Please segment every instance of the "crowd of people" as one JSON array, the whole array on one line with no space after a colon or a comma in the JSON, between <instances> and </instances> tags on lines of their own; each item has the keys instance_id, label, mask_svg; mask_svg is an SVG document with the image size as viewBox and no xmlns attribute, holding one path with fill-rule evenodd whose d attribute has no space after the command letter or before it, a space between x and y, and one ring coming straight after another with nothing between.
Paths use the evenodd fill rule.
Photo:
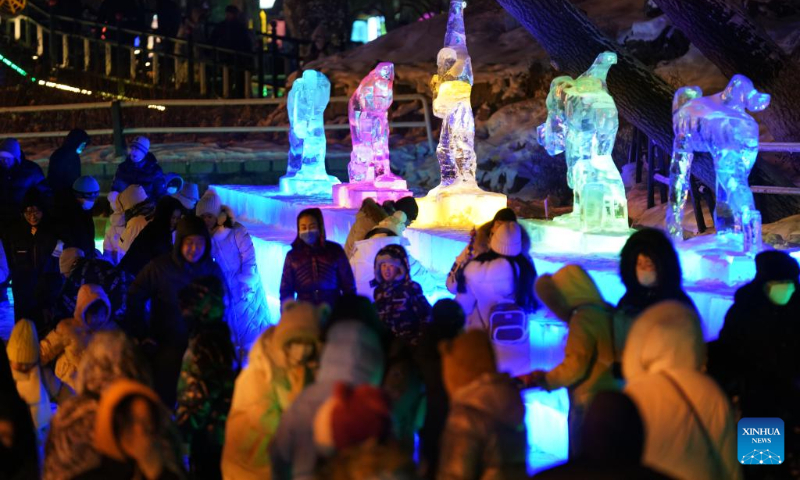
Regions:
<instances>
[{"instance_id":1,"label":"crowd of people","mask_svg":"<svg viewBox=\"0 0 800 480\"><path fill-rule=\"evenodd\" d=\"M527 479L528 429L548 428L526 422L524 389L568 389L569 462L535 478L694 479L791 478L798 475L799 334L800 303L798 262L781 251L766 251L755 257L757 276L737 292L717 341L706 344L697 308L683 289L680 262L669 238L660 230L646 228L631 235L620 255L620 277L627 291L616 306L607 301L587 271L572 263L551 274L537 275L528 235L511 209L499 210L492 221L473 230L468 246L455 258L445 286L455 297L430 304L420 284L428 273L406 250L403 231L419 214L413 197L383 203L365 199L344 246L327 239L323 211L313 208L300 211L280 282L280 318L271 320L251 237L212 189L200 196L197 186L163 173L144 136L136 138L116 173L108 197L111 213L101 252L95 249L92 211L101 191L97 180L80 174L80 154L90 139L83 131L73 131L51 158L47 178L38 165L25 159L16 139L0 143L0 213L3 223L0 277L12 285L15 324L0 363L0 478L23 479L422 479ZM513 378L500 370L495 351L505 343L526 340L531 313L543 310L569 325L563 361L548 371L536 370ZM736 417L782 417L787 429L785 462L771 469L744 470L736 456Z\"/></svg>"}]
</instances>

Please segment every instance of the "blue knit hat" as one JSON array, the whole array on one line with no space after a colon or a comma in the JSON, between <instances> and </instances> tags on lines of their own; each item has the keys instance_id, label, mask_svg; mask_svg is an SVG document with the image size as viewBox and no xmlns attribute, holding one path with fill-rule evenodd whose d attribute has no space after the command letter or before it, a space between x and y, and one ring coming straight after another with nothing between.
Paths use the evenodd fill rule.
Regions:
<instances>
[{"instance_id":1,"label":"blue knit hat","mask_svg":"<svg viewBox=\"0 0 800 480\"><path fill-rule=\"evenodd\" d=\"M21 158L21 148L18 141L13 138L5 138L0 145L0 152L10 153L18 162Z\"/></svg>"}]
</instances>

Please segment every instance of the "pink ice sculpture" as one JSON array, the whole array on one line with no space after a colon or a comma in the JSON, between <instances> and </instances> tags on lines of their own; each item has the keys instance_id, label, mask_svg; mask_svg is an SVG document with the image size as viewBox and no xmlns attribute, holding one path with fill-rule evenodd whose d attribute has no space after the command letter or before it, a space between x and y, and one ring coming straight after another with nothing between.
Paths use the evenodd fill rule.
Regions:
<instances>
[{"instance_id":1,"label":"pink ice sculpture","mask_svg":"<svg viewBox=\"0 0 800 480\"><path fill-rule=\"evenodd\" d=\"M336 204L348 208L357 208L365 198L372 198L378 201L393 200L412 195L407 189L407 182L391 172L390 167L388 110L393 102L394 67L392 63L385 62L377 65L361 82L349 102L349 119L353 148L348 168L350 184L333 185L333 197Z\"/></svg>"}]
</instances>

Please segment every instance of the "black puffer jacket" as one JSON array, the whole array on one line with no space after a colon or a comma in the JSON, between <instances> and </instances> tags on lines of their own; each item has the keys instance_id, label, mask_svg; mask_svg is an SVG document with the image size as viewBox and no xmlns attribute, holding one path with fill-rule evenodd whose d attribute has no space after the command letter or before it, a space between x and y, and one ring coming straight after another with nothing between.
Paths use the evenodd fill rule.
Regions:
<instances>
[{"instance_id":1,"label":"black puffer jacket","mask_svg":"<svg viewBox=\"0 0 800 480\"><path fill-rule=\"evenodd\" d=\"M61 147L54 151L50 157L47 175L47 181L54 192L71 191L72 185L81 175L81 160L80 156L77 152L77 148L84 142L88 144L89 140L89 136L83 129L73 129L66 137Z\"/></svg>"},{"instance_id":2,"label":"black puffer jacket","mask_svg":"<svg viewBox=\"0 0 800 480\"><path fill-rule=\"evenodd\" d=\"M95 258L95 226L91 211L84 210L70 189L56 192L54 210L55 226L58 237L64 242L64 248L76 247L82 250L87 258Z\"/></svg>"},{"instance_id":3,"label":"black puffer jacket","mask_svg":"<svg viewBox=\"0 0 800 480\"><path fill-rule=\"evenodd\" d=\"M135 163L128 158L119 165L113 179L111 191L122 192L130 185L138 185L142 186L150 199L157 200L166 193L165 176L155 157L152 153L148 152L143 160L139 163Z\"/></svg>"},{"instance_id":4,"label":"black puffer jacket","mask_svg":"<svg viewBox=\"0 0 800 480\"><path fill-rule=\"evenodd\" d=\"M160 199L156 206L153 220L145 226L130 246L127 252L120 261L118 268L133 276L137 276L144 266L154 258L172 251L173 247L171 223L172 214L177 210L183 212L183 205L176 199L166 195Z\"/></svg>"},{"instance_id":5,"label":"black puffer jacket","mask_svg":"<svg viewBox=\"0 0 800 480\"><path fill-rule=\"evenodd\" d=\"M295 298L299 301L306 301L316 304L327 303L332 306L342 294L356 294L355 281L351 267L343 249L339 244L326 240L323 217L320 209L310 209L300 215L311 215L315 217L320 227L320 236L318 241L314 246L310 246L298 237L292 242L292 248L287 254L284 265L280 289L280 298L282 303L286 300Z\"/></svg>"}]
</instances>

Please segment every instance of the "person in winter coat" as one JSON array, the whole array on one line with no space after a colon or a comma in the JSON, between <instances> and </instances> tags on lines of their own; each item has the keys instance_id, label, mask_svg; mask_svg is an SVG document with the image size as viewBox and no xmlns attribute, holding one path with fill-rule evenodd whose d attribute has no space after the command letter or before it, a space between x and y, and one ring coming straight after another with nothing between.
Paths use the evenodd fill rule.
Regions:
<instances>
[{"instance_id":1,"label":"person in winter coat","mask_svg":"<svg viewBox=\"0 0 800 480\"><path fill-rule=\"evenodd\" d=\"M50 200L50 191L41 168L34 162L25 159L17 139L7 138L0 143L0 222L4 225L8 225L18 218L24 197L29 190L37 189L47 204Z\"/></svg>"},{"instance_id":2,"label":"person in winter coat","mask_svg":"<svg viewBox=\"0 0 800 480\"><path fill-rule=\"evenodd\" d=\"M341 451L319 468L315 476L316 480L372 480L376 479L387 480L417 480L416 465L411 455L400 447L392 443L381 443L371 439L360 444Z\"/></svg>"},{"instance_id":3,"label":"person in winter coat","mask_svg":"<svg viewBox=\"0 0 800 480\"><path fill-rule=\"evenodd\" d=\"M59 269L65 280L59 294L55 309L55 318L61 319L71 317L75 312L81 287L86 284L98 285L105 293L110 303L110 320L119 324L124 319L126 306L127 289L132 278L126 277L119 269L115 268L108 262L99 258L87 259L83 257L83 252L76 248L66 248L59 258Z\"/></svg>"},{"instance_id":4,"label":"person in winter coat","mask_svg":"<svg viewBox=\"0 0 800 480\"><path fill-rule=\"evenodd\" d=\"M166 193L165 176L154 155L150 151L150 141L146 137L140 136L134 139L129 148L127 157L118 167L112 182L111 191L121 192L131 185L141 185L151 200L156 201Z\"/></svg>"},{"instance_id":5,"label":"person in winter coat","mask_svg":"<svg viewBox=\"0 0 800 480\"><path fill-rule=\"evenodd\" d=\"M162 198L157 202L153 218L141 231L128 247L127 251L119 262L118 268L134 278L150 260L161 255L171 252L173 248L173 235L182 216L185 211L179 201L172 197L167 196Z\"/></svg>"},{"instance_id":6,"label":"person in winter coat","mask_svg":"<svg viewBox=\"0 0 800 480\"><path fill-rule=\"evenodd\" d=\"M395 337L411 345L416 344L425 323L429 322L431 307L419 284L413 281L409 274L409 264L405 249L398 245L388 245L379 251L374 261L375 269L375 302L380 319L384 322Z\"/></svg>"},{"instance_id":7,"label":"person in winter coat","mask_svg":"<svg viewBox=\"0 0 800 480\"><path fill-rule=\"evenodd\" d=\"M640 313L650 306L664 300L678 300L694 308L694 304L683 290L681 268L677 254L668 236L661 230L648 228L639 231L630 236L620 254L620 276L627 290L617 305L615 332L622 343L616 346L618 351L622 352L626 335L631 323Z\"/></svg>"},{"instance_id":8,"label":"person in winter coat","mask_svg":"<svg viewBox=\"0 0 800 480\"><path fill-rule=\"evenodd\" d=\"M568 264L553 275L544 275L536 281L536 291L542 302L561 320L568 323L569 328L564 359L559 365L548 372L536 371L520 377L525 388L537 386L549 391L567 386L570 400L569 425L570 457L578 455L582 422L587 408L598 392L618 389L611 369L615 358L612 330L612 307L604 301L594 282L582 267Z\"/></svg>"},{"instance_id":9,"label":"person in winter coat","mask_svg":"<svg viewBox=\"0 0 800 480\"><path fill-rule=\"evenodd\" d=\"M550 469L534 477L538 480L562 480L575 479L598 480L628 479L645 480L667 480L671 478L641 464L642 455L644 450L645 434L642 419L633 401L621 392L608 391L597 394L587 410L581 433L580 456L567 464Z\"/></svg>"},{"instance_id":10,"label":"person in winter coat","mask_svg":"<svg viewBox=\"0 0 800 480\"><path fill-rule=\"evenodd\" d=\"M136 349L123 332L114 332L98 332L90 342L81 360L78 370L76 396L63 402L52 419L50 432L46 442L43 480L55 480L75 477L99 466L101 462L101 453L97 450L93 441L93 434L95 426L95 417L101 393L117 378L127 378L150 385L150 374L143 359L139 357Z\"/></svg>"},{"instance_id":11,"label":"person in winter coat","mask_svg":"<svg viewBox=\"0 0 800 480\"><path fill-rule=\"evenodd\" d=\"M197 279L179 294L184 317L190 325L190 341L184 357L178 385L178 396L176 414L176 422L189 446L189 462L191 475L196 479L222 479L220 465L225 433L225 426L231 404L236 376L236 355L228 326L224 321L225 305L225 286L218 277L210 276Z\"/></svg>"},{"instance_id":12,"label":"person in winter coat","mask_svg":"<svg viewBox=\"0 0 800 480\"><path fill-rule=\"evenodd\" d=\"M40 356L43 366L55 360L55 374L63 382L74 390L78 387L76 381L79 362L89 342L96 332L104 330L113 330L117 326L110 321L111 306L107 296L100 285L86 284L79 288L74 316L60 321L55 329L48 334L40 343Z\"/></svg>"},{"instance_id":13,"label":"person in winter coat","mask_svg":"<svg viewBox=\"0 0 800 480\"><path fill-rule=\"evenodd\" d=\"M737 441L736 426L729 401L717 384L702 371L706 360L706 349L701 330L700 322L694 309L680 301L668 300L648 308L635 321L629 333L622 360L623 373L628 383L623 391L635 402L644 422L646 436L643 463L677 479L742 479L742 471L736 455Z\"/></svg>"},{"instance_id":14,"label":"person in winter coat","mask_svg":"<svg viewBox=\"0 0 800 480\"><path fill-rule=\"evenodd\" d=\"M291 244L291 249L286 255L280 287L280 297L281 303L295 298L299 301L307 301L315 304L328 303L331 307L341 295L356 293L355 282L351 267L341 246L326 239L324 223L321 210L311 207L300 212L297 219L297 237Z\"/></svg>"},{"instance_id":15,"label":"person in winter coat","mask_svg":"<svg viewBox=\"0 0 800 480\"><path fill-rule=\"evenodd\" d=\"M536 278L535 266L523 252L523 240L521 228L518 223L508 222L499 226L491 237L489 251L478 256L465 267L462 290L464 294L457 298L467 314L467 329L480 328L489 331L491 311L495 306L505 303L514 304L527 313L533 313L539 306L534 294L534 282Z\"/></svg>"},{"instance_id":16,"label":"person in winter coat","mask_svg":"<svg viewBox=\"0 0 800 480\"><path fill-rule=\"evenodd\" d=\"M55 196L56 202L54 213L55 226L58 237L62 240L65 248L75 247L81 249L88 258L95 258L95 228L91 211L100 192L100 186L94 178L89 176L82 176L73 183L71 192L63 191Z\"/></svg>"},{"instance_id":17,"label":"person in winter coat","mask_svg":"<svg viewBox=\"0 0 800 480\"><path fill-rule=\"evenodd\" d=\"M23 319L16 323L12 330L6 350L17 392L29 407L37 435L38 445L43 446L51 420L51 393L57 393L57 383L50 381L41 365L38 347L38 340L34 324L28 320Z\"/></svg>"},{"instance_id":18,"label":"person in winter coat","mask_svg":"<svg viewBox=\"0 0 800 480\"><path fill-rule=\"evenodd\" d=\"M332 394L337 383L344 382L350 385L368 384L375 386L379 385L382 377L384 361L380 337L375 330L359 320L337 321L328 333L320 364L320 369L315 382L304 389L283 415L270 448L270 454L274 480L283 480L294 479L300 480L313 479L319 455L314 440L314 419L320 407Z\"/></svg>"},{"instance_id":19,"label":"person in winter coat","mask_svg":"<svg viewBox=\"0 0 800 480\"><path fill-rule=\"evenodd\" d=\"M100 465L75 477L76 480L101 480L113 478L123 480L179 480L182 476L181 470L177 468L179 456L176 446L164 440L170 432L170 414L160 402L157 395L149 387L128 379L123 378L115 381L103 392L96 410L93 438L96 450L102 454Z\"/></svg>"},{"instance_id":20,"label":"person in winter coat","mask_svg":"<svg viewBox=\"0 0 800 480\"><path fill-rule=\"evenodd\" d=\"M174 406L176 398L176 388L181 366L181 362L189 340L189 327L182 315L178 296L179 292L197 278L213 275L225 281L222 272L211 256L211 240L203 221L197 217L184 217L178 223L175 246L172 252L155 258L143 268L131 285L128 292L128 307L123 327L133 338L153 340L154 345L150 357L155 373L155 389L167 406ZM150 314L146 315L145 306L150 300Z\"/></svg>"},{"instance_id":21,"label":"person in winter coat","mask_svg":"<svg viewBox=\"0 0 800 480\"><path fill-rule=\"evenodd\" d=\"M236 222L233 214L229 207L222 205L220 197L212 190L208 190L197 204L196 212L203 220L211 236L213 257L222 270L227 283L232 301L230 319L236 347L242 356L248 352L254 341L269 324L269 315L267 302L257 265L254 245L245 227Z\"/></svg>"},{"instance_id":22,"label":"person in winter coat","mask_svg":"<svg viewBox=\"0 0 800 480\"><path fill-rule=\"evenodd\" d=\"M383 207L378 205L373 198L368 198L363 201L360 209L356 216L356 219L348 234L344 247L348 259L354 255L356 242L364 240L369 232L375 228L384 220L391 215ZM414 197L405 197L395 202L395 208L406 214L406 219L405 224L407 225L414 221L418 215L418 206Z\"/></svg>"},{"instance_id":23,"label":"person in winter coat","mask_svg":"<svg viewBox=\"0 0 800 480\"><path fill-rule=\"evenodd\" d=\"M47 177L47 181L51 189L57 194L60 192L69 192L72 187L74 182L81 176L81 154L90 141L89 135L83 129L72 129L65 138L61 147L54 151L50 157L48 166Z\"/></svg>"},{"instance_id":24,"label":"person in winter coat","mask_svg":"<svg viewBox=\"0 0 800 480\"><path fill-rule=\"evenodd\" d=\"M717 379L730 396L739 400L738 406L743 417L777 417L783 420L788 432L800 427L800 414L796 413L800 400L800 327L796 324L800 314L800 296L798 279L800 272L797 261L786 253L778 251L764 251L755 256L756 276L751 282L741 287L735 294L734 303L728 311L717 341L709 345L709 373ZM796 468L794 464L800 460L800 446L795 436L787 436L785 440L786 458L784 463L769 469L784 472L787 477L789 468Z\"/></svg>"},{"instance_id":25,"label":"person in winter coat","mask_svg":"<svg viewBox=\"0 0 800 480\"><path fill-rule=\"evenodd\" d=\"M498 373L491 341L484 331L477 330L468 332L452 340L440 343L444 383L450 398L450 410L442 437L437 480L485 480L497 478L526 478L527 439L524 421L525 409L519 391L507 375Z\"/></svg>"},{"instance_id":26,"label":"person in winter coat","mask_svg":"<svg viewBox=\"0 0 800 480\"><path fill-rule=\"evenodd\" d=\"M44 202L38 191L34 189L27 193L22 203L22 217L7 228L3 235L3 245L11 275L15 319L29 318L36 324L38 333L43 337L52 327L52 309L61 283L57 259L54 255L58 242L55 231L46 214Z\"/></svg>"},{"instance_id":27,"label":"person in winter coat","mask_svg":"<svg viewBox=\"0 0 800 480\"><path fill-rule=\"evenodd\" d=\"M131 189L133 189L132 201L129 203L132 205L124 210L125 227L120 234L119 239L119 249L121 256L125 256L140 233L154 218L156 203L153 199L147 197L142 186L134 185L129 187L119 196L123 205L127 208L129 199L125 194Z\"/></svg>"},{"instance_id":28,"label":"person in winter coat","mask_svg":"<svg viewBox=\"0 0 800 480\"><path fill-rule=\"evenodd\" d=\"M424 328L418 344L412 352L425 387L426 399L426 413L423 425L419 433L421 457L425 479L434 479L438 469L439 450L440 440L449 411L449 401L442 376L442 362L438 347L439 342L453 339L463 332L465 317L463 310L459 304L451 299L441 299L433 306L431 320Z\"/></svg>"},{"instance_id":29,"label":"person in winter coat","mask_svg":"<svg viewBox=\"0 0 800 480\"><path fill-rule=\"evenodd\" d=\"M279 323L265 331L251 348L248 364L236 380L233 401L227 421L222 461L222 473L225 480L242 480L271 478L271 463L268 448L277 430L283 414L306 386L312 382L319 353L320 324L329 311L327 306L317 307L305 302L289 302L284 307Z\"/></svg>"},{"instance_id":30,"label":"person in winter coat","mask_svg":"<svg viewBox=\"0 0 800 480\"><path fill-rule=\"evenodd\" d=\"M103 256L116 265L119 263L125 253L121 250L120 239L126 227L126 212L133 209L138 204L146 205L147 195L143 188L138 185L132 185L127 187L123 192L109 192L107 197L112 209L104 239L103 248Z\"/></svg>"},{"instance_id":31,"label":"person in winter coat","mask_svg":"<svg viewBox=\"0 0 800 480\"><path fill-rule=\"evenodd\" d=\"M35 429L28 407L13 388L7 389L3 387L0 391L0 432L0 478L11 480L24 480L40 478L39 459ZM0 358L1 363L6 359Z\"/></svg>"},{"instance_id":32,"label":"person in winter coat","mask_svg":"<svg viewBox=\"0 0 800 480\"><path fill-rule=\"evenodd\" d=\"M476 229L472 230L468 244L458 256L455 261L447 277L446 285L451 294L458 294L458 287L459 279L463 279L464 269L470 261L479 256L490 251L490 239L492 235L500 226L510 223L517 223L517 217L513 210L509 208L505 208L498 211L495 215L492 221L488 222ZM530 238L523 228L520 232L522 240L522 253L526 255L530 248Z\"/></svg>"}]
</instances>

